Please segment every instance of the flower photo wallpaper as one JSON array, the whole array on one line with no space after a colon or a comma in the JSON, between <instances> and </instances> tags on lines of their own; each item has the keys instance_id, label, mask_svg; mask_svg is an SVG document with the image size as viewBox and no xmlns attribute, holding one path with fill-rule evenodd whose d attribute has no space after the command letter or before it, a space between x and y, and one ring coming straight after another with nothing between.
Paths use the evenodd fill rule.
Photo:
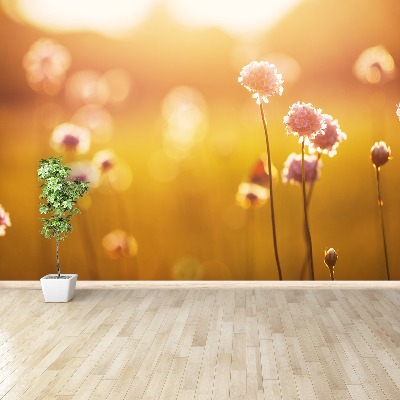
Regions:
<instances>
[{"instance_id":1,"label":"flower photo wallpaper","mask_svg":"<svg viewBox=\"0 0 400 400\"><path fill-rule=\"evenodd\" d=\"M397 243L400 233L400 48L400 4L395 0L361 2L357 0L211 1L177 0L101 1L0 0L0 136L0 280L37 280L48 273L56 273L54 240L41 236L39 162L44 159L57 158L68 168L67 182L89 182L89 191L76 203L81 212L72 221L72 231L60 245L61 273L77 273L81 280L399 280L400 253Z\"/></svg>"}]
</instances>

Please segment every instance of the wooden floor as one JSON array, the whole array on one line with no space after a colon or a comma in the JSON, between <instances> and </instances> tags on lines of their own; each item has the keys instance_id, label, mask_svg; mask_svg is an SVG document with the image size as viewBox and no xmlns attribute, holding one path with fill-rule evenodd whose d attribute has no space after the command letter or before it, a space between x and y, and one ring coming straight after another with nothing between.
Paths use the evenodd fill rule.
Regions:
<instances>
[{"instance_id":1,"label":"wooden floor","mask_svg":"<svg viewBox=\"0 0 400 400\"><path fill-rule=\"evenodd\" d=\"M400 283L342 283L338 282L304 283L263 282L249 283L217 282L209 283L89 283L79 282L76 297L69 304L45 304L38 283L8 283L0 284L0 399L56 399L60 400L75 399L153 399L283 399L287 400L338 399L400 399Z\"/></svg>"}]
</instances>

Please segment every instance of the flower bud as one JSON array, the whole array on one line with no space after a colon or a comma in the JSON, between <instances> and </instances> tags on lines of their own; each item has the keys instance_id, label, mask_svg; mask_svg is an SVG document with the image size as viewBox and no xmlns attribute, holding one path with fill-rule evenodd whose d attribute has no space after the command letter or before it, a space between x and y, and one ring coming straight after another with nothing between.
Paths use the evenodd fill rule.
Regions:
<instances>
[{"instance_id":1,"label":"flower bud","mask_svg":"<svg viewBox=\"0 0 400 400\"><path fill-rule=\"evenodd\" d=\"M381 141L379 143L377 142L372 146L371 151L371 158L372 162L375 166L377 168L385 164L391 159L390 154L391 156L391 150L389 146L387 146L385 142Z\"/></svg>"},{"instance_id":2,"label":"flower bud","mask_svg":"<svg viewBox=\"0 0 400 400\"><path fill-rule=\"evenodd\" d=\"M325 250L325 257L324 261L328 268L332 268L335 266L338 256L336 252L333 248L328 249L330 250Z\"/></svg>"}]
</instances>

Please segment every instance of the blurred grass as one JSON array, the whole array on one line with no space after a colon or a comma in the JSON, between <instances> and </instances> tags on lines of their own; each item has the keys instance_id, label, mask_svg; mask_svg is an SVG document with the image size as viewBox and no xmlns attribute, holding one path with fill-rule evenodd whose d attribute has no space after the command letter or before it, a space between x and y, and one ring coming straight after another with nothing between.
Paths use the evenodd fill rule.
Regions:
<instances>
[{"instance_id":1,"label":"blurred grass","mask_svg":"<svg viewBox=\"0 0 400 400\"><path fill-rule=\"evenodd\" d=\"M115 111L115 134L107 146L93 146L89 154L78 159L90 159L95 152L108 146L131 167L133 175L132 186L120 196L128 217L121 221L115 196L96 188L90 192L91 206L74 218L74 233L61 245L61 271L78 273L80 279L94 279L90 272L95 262L99 279L109 280L140 279L244 279L246 263L245 252L245 212L234 203L237 186L246 177L253 162L264 152L265 144L258 108L250 99L248 93L242 92L241 101L222 95L207 99L209 111L209 128L204 141L196 145L189 157L172 165L177 171L176 179L166 182L155 179L148 165L154 154L162 149L163 122L160 115L161 99L135 108ZM395 114L396 95L388 88L385 92L385 103L373 109L370 89L360 86L359 90L350 92L338 85L327 86L325 92L316 87L302 88L301 100L309 101L336 117L349 139L341 144L335 158L324 157L321 178L315 188L310 210L310 220L313 242L316 279L329 280L329 273L322 261L325 247L334 247L340 253L334 275L337 280L373 280L386 279L373 169L369 158L370 148L375 141L384 140L391 146L394 159L382 168L382 186L392 279L400 279L400 272L395 268L400 259L396 241L400 234L400 192L397 155L400 151L399 124ZM32 280L55 271L54 243L41 237L38 210L38 194L36 172L38 159L56 154L47 145L50 132L42 129L39 133L35 127L34 105L2 104L0 108L1 133L0 162L0 202L10 214L12 226L0 241L0 280ZM298 280L306 249L303 235L303 219L300 187L276 183L276 208L278 240L284 280ZM287 137L282 122L289 106L298 99L298 93L289 89L282 98L275 98L266 107L273 162L280 172L288 153L301 151L295 137ZM268 206L256 210L254 279L277 279L273 253L269 211ZM109 259L101 244L103 236L115 228L130 230L140 245L137 258L125 261ZM86 220L95 252L95 260L88 259L87 240L82 227Z\"/></svg>"}]
</instances>

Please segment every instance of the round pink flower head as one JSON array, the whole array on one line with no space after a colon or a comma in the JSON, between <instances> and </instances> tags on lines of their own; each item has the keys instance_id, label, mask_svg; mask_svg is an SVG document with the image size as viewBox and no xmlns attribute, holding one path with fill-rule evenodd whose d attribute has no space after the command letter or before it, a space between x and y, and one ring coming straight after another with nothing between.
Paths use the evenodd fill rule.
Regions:
<instances>
[{"instance_id":1,"label":"round pink flower head","mask_svg":"<svg viewBox=\"0 0 400 400\"><path fill-rule=\"evenodd\" d=\"M391 158L391 150L389 146L387 146L385 142L381 141L379 143L377 142L372 146L371 151L371 160L375 167L378 168L387 163Z\"/></svg>"},{"instance_id":2,"label":"round pink flower head","mask_svg":"<svg viewBox=\"0 0 400 400\"><path fill-rule=\"evenodd\" d=\"M320 109L316 109L311 103L297 102L292 105L289 110L289 113L285 116L283 121L288 135L292 132L295 136L299 136L299 143L309 144L309 140L313 138L316 135L322 132L326 125Z\"/></svg>"},{"instance_id":3,"label":"round pink flower head","mask_svg":"<svg viewBox=\"0 0 400 400\"><path fill-rule=\"evenodd\" d=\"M400 122L400 102L398 105L397 103L397 108L396 113L399 120Z\"/></svg>"},{"instance_id":4,"label":"round pink flower head","mask_svg":"<svg viewBox=\"0 0 400 400\"><path fill-rule=\"evenodd\" d=\"M116 155L110 150L103 150L96 153L93 158L93 162L94 164L102 174L104 174L108 172L114 168L117 162L116 157Z\"/></svg>"},{"instance_id":5,"label":"round pink flower head","mask_svg":"<svg viewBox=\"0 0 400 400\"><path fill-rule=\"evenodd\" d=\"M236 196L236 200L239 205L244 208L253 208L262 206L266 203L269 197L269 190L265 187L254 183L242 182L239 186Z\"/></svg>"},{"instance_id":6,"label":"round pink flower head","mask_svg":"<svg viewBox=\"0 0 400 400\"><path fill-rule=\"evenodd\" d=\"M283 85L282 75L277 72L277 69L274 64L269 63L266 61L252 61L251 63L242 68L238 81L242 85L251 92L254 93L252 97L256 99L257 104L261 104L261 100L268 104L268 97L272 96L275 94L282 95L283 91Z\"/></svg>"},{"instance_id":7,"label":"round pink flower head","mask_svg":"<svg viewBox=\"0 0 400 400\"><path fill-rule=\"evenodd\" d=\"M337 154L336 150L340 142L347 139L347 135L343 132L341 130L337 120L334 120L333 117L327 114L322 114L324 121L326 125L324 129L315 135L314 138L310 139L309 152L312 154L316 152L327 154L331 157Z\"/></svg>"},{"instance_id":8,"label":"round pink flower head","mask_svg":"<svg viewBox=\"0 0 400 400\"><path fill-rule=\"evenodd\" d=\"M33 43L23 59L23 65L26 72L27 81L33 90L46 93L46 94L53 95L57 93L61 87L66 72L70 65L70 53L65 47L49 39L43 38Z\"/></svg>"},{"instance_id":9,"label":"round pink flower head","mask_svg":"<svg viewBox=\"0 0 400 400\"><path fill-rule=\"evenodd\" d=\"M98 187L100 176L99 171L95 168L91 162L87 161L79 161L70 164L69 167L70 168L68 180L74 181L79 180L82 182L90 182L90 188Z\"/></svg>"},{"instance_id":10,"label":"round pink flower head","mask_svg":"<svg viewBox=\"0 0 400 400\"><path fill-rule=\"evenodd\" d=\"M11 223L9 215L2 206L1 204L0 207L0 237L5 235L6 234L5 230L7 227L11 227Z\"/></svg>"},{"instance_id":11,"label":"round pink flower head","mask_svg":"<svg viewBox=\"0 0 400 400\"><path fill-rule=\"evenodd\" d=\"M301 154L291 153L285 162L283 171L282 172L282 181L285 183L302 183L302 167ZM305 179L306 183L310 183L319 179L320 173L320 169L322 166L322 162L314 155L304 155L304 161Z\"/></svg>"},{"instance_id":12,"label":"round pink flower head","mask_svg":"<svg viewBox=\"0 0 400 400\"><path fill-rule=\"evenodd\" d=\"M82 154L86 153L89 149L90 145L90 133L87 129L71 123L64 123L57 126L54 130L51 137L50 144L54 149L61 152L64 151L69 151L78 153Z\"/></svg>"}]
</instances>

